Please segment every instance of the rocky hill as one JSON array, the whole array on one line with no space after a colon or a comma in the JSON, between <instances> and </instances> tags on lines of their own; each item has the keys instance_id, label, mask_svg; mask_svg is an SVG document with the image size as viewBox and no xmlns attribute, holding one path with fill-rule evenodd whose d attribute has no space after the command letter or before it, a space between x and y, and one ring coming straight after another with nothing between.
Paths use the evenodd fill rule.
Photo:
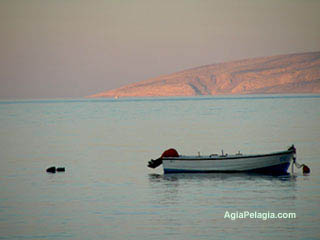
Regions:
<instances>
[{"instance_id":1,"label":"rocky hill","mask_svg":"<svg viewBox=\"0 0 320 240\"><path fill-rule=\"evenodd\" d=\"M313 52L309 53L292 54L242 60L203 66L194 68L171 74L157 77L128 85L115 89L95 94L88 97L130 97L153 96L183 96L206 95L231 94L260 94L283 93L320 93L320 52Z\"/></svg>"}]
</instances>

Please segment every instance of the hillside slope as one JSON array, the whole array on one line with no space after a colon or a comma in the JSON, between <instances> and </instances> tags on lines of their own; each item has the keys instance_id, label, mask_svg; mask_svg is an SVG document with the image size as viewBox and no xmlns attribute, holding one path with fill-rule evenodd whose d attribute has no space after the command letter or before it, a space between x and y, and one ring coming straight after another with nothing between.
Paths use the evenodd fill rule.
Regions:
<instances>
[{"instance_id":1,"label":"hillside slope","mask_svg":"<svg viewBox=\"0 0 320 240\"><path fill-rule=\"evenodd\" d=\"M90 97L123 97L158 96L183 96L206 95L231 94L258 94L281 93L320 93L320 52L314 52L310 53L306 53L283 55L242 60L203 66L186 70L168 75L161 76L121 87L116 89L103 92L89 96Z\"/></svg>"}]
</instances>

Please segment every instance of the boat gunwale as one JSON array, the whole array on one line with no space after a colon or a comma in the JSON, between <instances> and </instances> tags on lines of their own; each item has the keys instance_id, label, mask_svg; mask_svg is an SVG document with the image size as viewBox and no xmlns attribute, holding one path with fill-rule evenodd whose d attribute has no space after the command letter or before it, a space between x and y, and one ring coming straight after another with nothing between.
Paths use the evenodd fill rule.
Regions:
<instances>
[{"instance_id":1,"label":"boat gunwale","mask_svg":"<svg viewBox=\"0 0 320 240\"><path fill-rule=\"evenodd\" d=\"M194 161L213 160L231 160L249 158L259 158L272 156L281 155L294 154L294 150L286 150L286 151L270 153L269 154L265 154L247 155L235 155L221 156L215 157L217 156L211 157L203 156L205 157L197 156L193 156L189 158L183 158L186 156L172 157L163 157L162 160L164 161L168 160L183 161Z\"/></svg>"}]
</instances>

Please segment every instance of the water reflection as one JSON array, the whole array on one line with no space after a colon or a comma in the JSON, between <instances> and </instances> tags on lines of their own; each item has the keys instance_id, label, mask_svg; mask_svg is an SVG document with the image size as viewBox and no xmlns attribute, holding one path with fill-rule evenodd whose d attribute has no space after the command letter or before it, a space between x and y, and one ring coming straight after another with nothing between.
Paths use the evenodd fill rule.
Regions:
<instances>
[{"instance_id":1,"label":"water reflection","mask_svg":"<svg viewBox=\"0 0 320 240\"><path fill-rule=\"evenodd\" d=\"M298 176L289 174L276 176L270 175L259 174L251 173L213 173L215 174L209 173L185 173L159 174L153 173L149 175L149 180L151 183L155 183L164 181L168 181L173 182L181 180L198 181L206 181L210 180L221 181L229 180L229 181L247 180L251 181L264 180L274 181L295 182L297 177Z\"/></svg>"},{"instance_id":2,"label":"water reflection","mask_svg":"<svg viewBox=\"0 0 320 240\"><path fill-rule=\"evenodd\" d=\"M230 174L222 173L210 174L196 173L194 174L149 174L148 177L151 189L154 193L154 201L161 205L176 204L180 204L184 201L194 202L198 198L196 202L206 205L215 204L224 208L231 206L239 206L242 204L246 206L263 206L262 202L270 203L275 201L292 200L296 200L296 185L297 177L293 175L276 176L240 173L238 174Z\"/></svg>"}]
</instances>

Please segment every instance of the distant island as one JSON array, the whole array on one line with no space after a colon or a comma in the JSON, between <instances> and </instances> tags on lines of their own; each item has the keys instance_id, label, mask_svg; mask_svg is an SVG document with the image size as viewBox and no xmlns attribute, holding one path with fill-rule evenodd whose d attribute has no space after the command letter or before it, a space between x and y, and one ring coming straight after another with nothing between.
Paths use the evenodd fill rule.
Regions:
<instances>
[{"instance_id":1,"label":"distant island","mask_svg":"<svg viewBox=\"0 0 320 240\"><path fill-rule=\"evenodd\" d=\"M291 54L257 58L241 60L209 65L194 68L167 75L157 77L131 84L115 89L95 94L88 97L97 98L106 97L110 98L127 97L164 96L184 96L207 95L236 94L263 94L298 93L320 93L320 52L312 52L308 53Z\"/></svg>"}]
</instances>

